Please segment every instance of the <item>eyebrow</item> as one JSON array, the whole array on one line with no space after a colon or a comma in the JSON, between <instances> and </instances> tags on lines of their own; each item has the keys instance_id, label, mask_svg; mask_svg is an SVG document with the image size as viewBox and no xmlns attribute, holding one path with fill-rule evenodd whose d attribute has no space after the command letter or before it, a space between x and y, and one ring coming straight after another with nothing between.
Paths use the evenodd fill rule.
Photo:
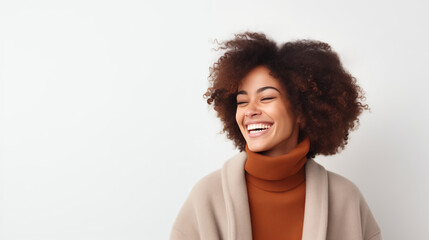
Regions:
<instances>
[{"instance_id":1,"label":"eyebrow","mask_svg":"<svg viewBox=\"0 0 429 240\"><path fill-rule=\"evenodd\" d=\"M267 86L265 87L260 88L255 92L258 93L259 93L265 90L270 89L276 90L276 91L280 93L280 91L276 88L271 86ZM238 92L237 91L237 95L247 95L247 92L243 90Z\"/></svg>"}]
</instances>

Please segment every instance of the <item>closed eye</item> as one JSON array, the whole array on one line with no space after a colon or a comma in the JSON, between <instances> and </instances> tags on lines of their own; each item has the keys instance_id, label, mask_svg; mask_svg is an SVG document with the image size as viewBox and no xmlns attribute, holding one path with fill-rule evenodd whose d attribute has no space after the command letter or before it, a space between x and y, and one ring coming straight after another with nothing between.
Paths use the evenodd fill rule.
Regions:
<instances>
[{"instance_id":1,"label":"closed eye","mask_svg":"<svg viewBox=\"0 0 429 240\"><path fill-rule=\"evenodd\" d=\"M269 97L265 98L262 98L262 101L271 100L276 98L274 97Z\"/></svg>"}]
</instances>

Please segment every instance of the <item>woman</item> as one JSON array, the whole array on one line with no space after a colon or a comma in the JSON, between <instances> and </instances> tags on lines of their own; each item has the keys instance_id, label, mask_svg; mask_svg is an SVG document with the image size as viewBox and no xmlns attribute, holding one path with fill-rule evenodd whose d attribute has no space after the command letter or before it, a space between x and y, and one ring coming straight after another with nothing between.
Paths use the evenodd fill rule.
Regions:
<instances>
[{"instance_id":1,"label":"woman","mask_svg":"<svg viewBox=\"0 0 429 240\"><path fill-rule=\"evenodd\" d=\"M315 240L330 239L353 240L381 240L380 230L360 191L353 183L341 176L326 170L312 159L319 154L328 155L337 154L347 143L349 131L355 129L359 122L357 117L369 106L362 104L363 94L353 77L344 70L337 55L326 43L305 40L286 43L279 47L262 33L247 33L235 35L232 40L223 43L219 48L226 51L213 66L209 77L211 85L205 94L208 104L214 104L214 108L224 125L224 130L241 152L226 162L223 167L200 180L194 187L176 219L171 234L171 239L294 239Z\"/></svg>"}]
</instances>

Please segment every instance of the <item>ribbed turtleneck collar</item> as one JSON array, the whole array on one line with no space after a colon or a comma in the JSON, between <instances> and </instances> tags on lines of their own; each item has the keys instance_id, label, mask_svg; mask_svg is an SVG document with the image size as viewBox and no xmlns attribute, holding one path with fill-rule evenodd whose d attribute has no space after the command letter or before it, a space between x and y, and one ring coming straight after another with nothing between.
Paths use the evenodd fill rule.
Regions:
<instances>
[{"instance_id":1,"label":"ribbed turtleneck collar","mask_svg":"<svg viewBox=\"0 0 429 240\"><path fill-rule=\"evenodd\" d=\"M273 157L263 155L252 151L246 146L247 160L245 164L245 168L247 181L263 189L271 191L285 191L298 185L305 180L305 175L304 166L306 162L306 155L309 151L310 145L310 140L307 137L292 150L289 153Z\"/></svg>"}]
</instances>

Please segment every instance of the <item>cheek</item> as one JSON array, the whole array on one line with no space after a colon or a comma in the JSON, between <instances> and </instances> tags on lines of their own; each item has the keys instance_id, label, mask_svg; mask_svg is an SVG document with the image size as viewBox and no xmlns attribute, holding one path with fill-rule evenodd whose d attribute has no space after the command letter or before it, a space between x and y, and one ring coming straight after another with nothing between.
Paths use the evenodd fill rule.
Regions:
<instances>
[{"instance_id":1,"label":"cheek","mask_svg":"<svg viewBox=\"0 0 429 240\"><path fill-rule=\"evenodd\" d=\"M241 127L242 118L239 110L237 110L236 113L235 117L237 125Z\"/></svg>"},{"instance_id":2,"label":"cheek","mask_svg":"<svg viewBox=\"0 0 429 240\"><path fill-rule=\"evenodd\" d=\"M282 108L281 111L279 111L273 112L273 118L275 118L278 122L282 129L282 131L286 131L293 127L295 120L291 112L288 112L287 109Z\"/></svg>"},{"instance_id":3,"label":"cheek","mask_svg":"<svg viewBox=\"0 0 429 240\"><path fill-rule=\"evenodd\" d=\"M235 119L237 124L239 128L243 135L243 126L242 126L244 118L243 120L243 115L244 117L243 113L239 110L236 111Z\"/></svg>"},{"instance_id":4,"label":"cheek","mask_svg":"<svg viewBox=\"0 0 429 240\"><path fill-rule=\"evenodd\" d=\"M295 119L293 114L289 112L285 112L284 117L284 122L285 128L287 128L289 130L293 128L296 122L296 119Z\"/></svg>"}]
</instances>

